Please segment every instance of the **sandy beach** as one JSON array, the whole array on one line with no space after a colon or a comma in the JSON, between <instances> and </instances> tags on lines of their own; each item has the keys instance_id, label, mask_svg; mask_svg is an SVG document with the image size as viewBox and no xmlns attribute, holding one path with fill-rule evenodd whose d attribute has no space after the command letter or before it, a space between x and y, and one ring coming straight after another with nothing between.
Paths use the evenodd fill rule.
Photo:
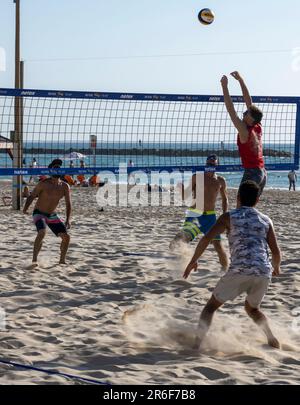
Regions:
<instances>
[{"instance_id":1,"label":"sandy beach","mask_svg":"<svg viewBox=\"0 0 300 405\"><path fill-rule=\"evenodd\" d=\"M0 304L5 320L0 331L1 354L0 359L0 384L83 384L83 381L21 369L1 364L1 360L8 360L116 384L300 384L300 193L277 190L266 190L257 208L272 218L283 255L281 276L273 279L262 307L282 345L281 351L266 346L265 338L244 312L242 297L225 305L217 314L200 352L190 349L200 312L221 275L216 253L210 247L200 261L200 270L186 281L182 277L183 270L193 253L196 242L176 255L168 250L168 244L180 227L185 211L185 207L151 207L119 208L107 207L101 212L95 198L96 189L89 188L76 188L72 190L73 208L70 249L68 255L68 265L58 265L60 241L48 230L45 242L40 255L40 268L33 270L27 269L31 262L32 248L36 232L30 217L0 205L0 281L1 285ZM230 209L235 207L236 189L229 191ZM1 185L1 191L9 192L9 185ZM64 217L64 204L57 211Z\"/></svg>"}]
</instances>

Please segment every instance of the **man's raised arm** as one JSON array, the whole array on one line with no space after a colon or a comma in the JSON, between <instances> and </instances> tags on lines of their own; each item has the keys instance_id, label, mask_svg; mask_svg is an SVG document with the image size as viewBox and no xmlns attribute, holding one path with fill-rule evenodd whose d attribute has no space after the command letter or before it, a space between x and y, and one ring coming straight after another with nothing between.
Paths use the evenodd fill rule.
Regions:
<instances>
[{"instance_id":1,"label":"man's raised arm","mask_svg":"<svg viewBox=\"0 0 300 405\"><path fill-rule=\"evenodd\" d=\"M240 136L241 142L243 143L247 142L248 138L248 130L246 125L238 116L234 107L228 88L228 80L227 76L224 75L221 79L221 83L224 97L224 101L225 105L230 117L233 124L238 131Z\"/></svg>"},{"instance_id":2,"label":"man's raised arm","mask_svg":"<svg viewBox=\"0 0 300 405\"><path fill-rule=\"evenodd\" d=\"M246 104L247 108L249 108L252 103L252 99L249 92L247 87L243 79L239 73L240 72L235 71L231 73L231 77L232 75L239 83L240 84L244 100Z\"/></svg>"}]
</instances>

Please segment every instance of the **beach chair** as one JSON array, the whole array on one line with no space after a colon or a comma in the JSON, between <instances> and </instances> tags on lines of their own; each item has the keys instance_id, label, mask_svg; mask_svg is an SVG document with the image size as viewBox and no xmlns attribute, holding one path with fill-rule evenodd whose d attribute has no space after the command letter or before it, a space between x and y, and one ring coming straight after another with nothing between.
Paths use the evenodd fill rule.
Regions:
<instances>
[{"instance_id":1,"label":"beach chair","mask_svg":"<svg viewBox=\"0 0 300 405\"><path fill-rule=\"evenodd\" d=\"M79 184L77 185L81 186L85 184L86 182L85 176L83 175L78 175L77 178Z\"/></svg>"},{"instance_id":2,"label":"beach chair","mask_svg":"<svg viewBox=\"0 0 300 405\"><path fill-rule=\"evenodd\" d=\"M5 194L6 193L1 193L1 199L4 205L4 206L8 206L12 205L12 199L11 195Z\"/></svg>"},{"instance_id":3,"label":"beach chair","mask_svg":"<svg viewBox=\"0 0 300 405\"><path fill-rule=\"evenodd\" d=\"M76 185L76 183L74 179L69 175L65 175L64 178L65 181L71 186Z\"/></svg>"}]
</instances>

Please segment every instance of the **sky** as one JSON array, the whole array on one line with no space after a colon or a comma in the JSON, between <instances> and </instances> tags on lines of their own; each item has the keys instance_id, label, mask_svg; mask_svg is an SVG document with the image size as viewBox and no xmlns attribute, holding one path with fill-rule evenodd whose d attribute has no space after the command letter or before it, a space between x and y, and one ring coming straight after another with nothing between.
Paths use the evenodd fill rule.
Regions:
<instances>
[{"instance_id":1,"label":"sky","mask_svg":"<svg viewBox=\"0 0 300 405\"><path fill-rule=\"evenodd\" d=\"M208 0L204 1L186 0L21 0L21 57L25 62L25 88L67 90L186 94L221 94L220 77L237 69L244 77L252 95L265 96L300 96L300 0L259 0L246 1L230 0ZM14 18L15 6L12 0L0 0L0 87L14 87ZM215 12L215 21L209 26L201 25L197 19L198 11L206 6ZM230 90L232 94L241 94L236 81L230 79Z\"/></svg>"}]
</instances>

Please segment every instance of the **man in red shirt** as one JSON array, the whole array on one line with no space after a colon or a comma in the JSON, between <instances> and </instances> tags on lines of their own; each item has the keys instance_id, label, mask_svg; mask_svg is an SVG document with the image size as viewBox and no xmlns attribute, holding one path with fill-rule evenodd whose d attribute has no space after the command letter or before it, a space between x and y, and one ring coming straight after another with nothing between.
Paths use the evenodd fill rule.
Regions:
<instances>
[{"instance_id":1,"label":"man in red shirt","mask_svg":"<svg viewBox=\"0 0 300 405\"><path fill-rule=\"evenodd\" d=\"M224 100L226 108L234 125L238 131L238 136L237 143L242 163L244 170L244 174L241 183L248 180L256 181L260 189L260 196L266 183L267 176L264 166L262 139L262 129L261 122L263 115L262 111L252 103L252 99L246 86L243 79L237 71L231 73L231 74L240 84L247 109L243 114L243 119L240 119L237 114L228 90L228 78L225 76L222 77L221 82L224 96Z\"/></svg>"}]
</instances>

